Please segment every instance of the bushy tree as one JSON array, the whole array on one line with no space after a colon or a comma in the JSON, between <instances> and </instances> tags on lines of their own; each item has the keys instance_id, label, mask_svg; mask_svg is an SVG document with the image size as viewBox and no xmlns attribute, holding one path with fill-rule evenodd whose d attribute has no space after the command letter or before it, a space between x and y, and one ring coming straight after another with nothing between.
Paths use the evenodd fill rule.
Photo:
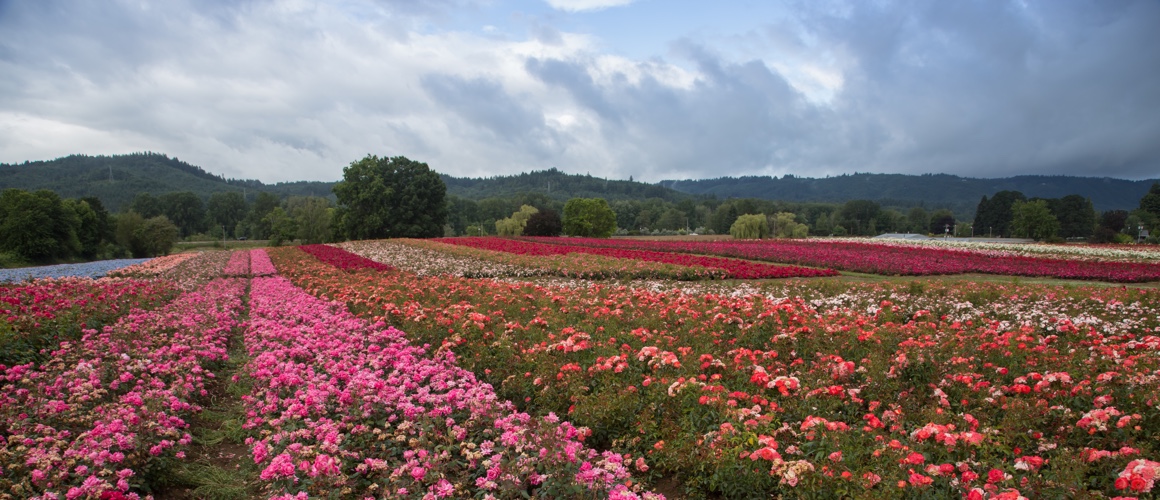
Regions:
<instances>
[{"instance_id":1,"label":"bushy tree","mask_svg":"<svg viewBox=\"0 0 1160 500\"><path fill-rule=\"evenodd\" d=\"M276 206L265 216L261 222L270 229L267 235L270 244L274 246L281 246L284 242L293 240L297 232L298 226L296 221L288 215L282 207Z\"/></svg>"},{"instance_id":2,"label":"bushy tree","mask_svg":"<svg viewBox=\"0 0 1160 500\"><path fill-rule=\"evenodd\" d=\"M907 221L907 232L922 234L928 234L930 225L930 215L923 207L912 207L908 212L906 217ZM986 200L985 195L983 200Z\"/></svg>"},{"instance_id":3,"label":"bushy tree","mask_svg":"<svg viewBox=\"0 0 1160 500\"><path fill-rule=\"evenodd\" d=\"M386 158L370 155L345 167L343 179L332 188L338 199L337 228L344 238L363 239L405 237L441 237L448 218L445 185L441 178L424 163L411 160L401 156Z\"/></svg>"},{"instance_id":4,"label":"bushy tree","mask_svg":"<svg viewBox=\"0 0 1160 500\"><path fill-rule=\"evenodd\" d=\"M1012 206L1013 218L1011 222L1011 229L1014 236L1030 238L1041 241L1055 238L1059 230L1059 223L1051 212L1046 200L1036 200L1032 201L1016 201Z\"/></svg>"},{"instance_id":5,"label":"bushy tree","mask_svg":"<svg viewBox=\"0 0 1160 500\"><path fill-rule=\"evenodd\" d=\"M709 224L709 228L717 234L728 234L733 224L740 215L735 205L731 203L724 203L716 208L710 218Z\"/></svg>"},{"instance_id":6,"label":"bushy tree","mask_svg":"<svg viewBox=\"0 0 1160 500\"><path fill-rule=\"evenodd\" d=\"M161 200L147 192L141 192L135 196L130 206L129 210L133 211L146 218L154 217L163 213Z\"/></svg>"},{"instance_id":7,"label":"bushy tree","mask_svg":"<svg viewBox=\"0 0 1160 500\"><path fill-rule=\"evenodd\" d=\"M1088 238L1092 236L1096 223L1095 211L1091 200L1076 194L1061 197L1054 213L1059 223L1059 236L1065 238Z\"/></svg>"},{"instance_id":8,"label":"bushy tree","mask_svg":"<svg viewBox=\"0 0 1160 500\"><path fill-rule=\"evenodd\" d=\"M515 212L509 217L496 221L497 234L501 236L519 236L523 235L525 227L529 218L540 211L531 205L523 205L519 210Z\"/></svg>"},{"instance_id":9,"label":"bushy tree","mask_svg":"<svg viewBox=\"0 0 1160 500\"><path fill-rule=\"evenodd\" d=\"M133 257L140 258L152 257L167 254L176 242L178 238L179 230L167 217L161 215L147 219L131 210L117 217L116 236L117 242L129 251Z\"/></svg>"},{"instance_id":10,"label":"bushy tree","mask_svg":"<svg viewBox=\"0 0 1160 500\"><path fill-rule=\"evenodd\" d=\"M852 200L845 203L839 212L841 219L841 224L847 228L853 235L877 235L877 229L875 223L881 209L878 203L868 200Z\"/></svg>"},{"instance_id":11,"label":"bushy tree","mask_svg":"<svg viewBox=\"0 0 1160 500\"><path fill-rule=\"evenodd\" d=\"M941 209L932 213L930 221L929 232L936 235L940 235L950 231L955 231L956 220L952 212L947 209Z\"/></svg>"},{"instance_id":12,"label":"bushy tree","mask_svg":"<svg viewBox=\"0 0 1160 500\"><path fill-rule=\"evenodd\" d=\"M274 209L280 206L279 198L271 193L263 192L259 192L253 203L250 203L245 219L246 225L249 231L249 236L254 239L264 239L271 238L273 230L270 221L266 218ZM281 215L286 216L285 212ZM288 239L293 239L292 236Z\"/></svg>"},{"instance_id":13,"label":"bushy tree","mask_svg":"<svg viewBox=\"0 0 1160 500\"><path fill-rule=\"evenodd\" d=\"M809 230L807 225L797 222L795 214L788 212L779 212L774 215L769 217L770 221L772 236L778 238L805 238L808 234Z\"/></svg>"},{"instance_id":14,"label":"bushy tree","mask_svg":"<svg viewBox=\"0 0 1160 500\"><path fill-rule=\"evenodd\" d=\"M202 200L194 193L190 191L167 193L161 196L159 202L161 209L160 214L164 215L175 225L179 228L180 236L183 237L202 232L206 230L206 208ZM143 213L142 217L149 217Z\"/></svg>"},{"instance_id":15,"label":"bushy tree","mask_svg":"<svg viewBox=\"0 0 1160 500\"><path fill-rule=\"evenodd\" d=\"M1014 216L1012 207L1016 201L1026 201L1025 195L1018 191L1003 190L997 193L989 200L984 196L976 210L976 217L974 221L974 226L979 234L986 234L996 236L1012 236L1010 225Z\"/></svg>"},{"instance_id":16,"label":"bushy tree","mask_svg":"<svg viewBox=\"0 0 1160 500\"><path fill-rule=\"evenodd\" d=\"M319 197L292 197L286 201L286 210L288 214L296 223L296 237L305 244L316 244L331 241L332 237L332 223L334 210L327 199Z\"/></svg>"},{"instance_id":17,"label":"bushy tree","mask_svg":"<svg viewBox=\"0 0 1160 500\"><path fill-rule=\"evenodd\" d=\"M568 235L573 236L606 238L611 236L616 231L616 216L605 199L599 198L572 198L565 204L563 218L563 232Z\"/></svg>"},{"instance_id":18,"label":"bushy tree","mask_svg":"<svg viewBox=\"0 0 1160 500\"><path fill-rule=\"evenodd\" d=\"M54 259L71 257L80 253L82 246L77 234L81 221L76 210L52 191L42 190L31 192L18 189L6 189L0 195L0 251L9 252L29 261L43 262Z\"/></svg>"},{"instance_id":19,"label":"bushy tree","mask_svg":"<svg viewBox=\"0 0 1160 500\"><path fill-rule=\"evenodd\" d=\"M168 254L178 239L179 230L166 216L160 215L145 220L135 237L140 239L146 258Z\"/></svg>"},{"instance_id":20,"label":"bushy tree","mask_svg":"<svg viewBox=\"0 0 1160 500\"><path fill-rule=\"evenodd\" d=\"M524 228L524 235L529 236L543 236L552 237L559 236L562 232L562 221L558 212L551 210L542 210L537 213L532 215L528 220Z\"/></svg>"},{"instance_id":21,"label":"bushy tree","mask_svg":"<svg viewBox=\"0 0 1160 500\"><path fill-rule=\"evenodd\" d=\"M211 195L207 204L207 215L212 225L223 227L227 236L235 236L237 227L246 215L246 203L241 193L237 192L218 192Z\"/></svg>"},{"instance_id":22,"label":"bushy tree","mask_svg":"<svg viewBox=\"0 0 1160 500\"><path fill-rule=\"evenodd\" d=\"M745 214L738 217L729 230L730 234L736 239L757 239L769 237L770 231L766 216L759 214Z\"/></svg>"}]
</instances>

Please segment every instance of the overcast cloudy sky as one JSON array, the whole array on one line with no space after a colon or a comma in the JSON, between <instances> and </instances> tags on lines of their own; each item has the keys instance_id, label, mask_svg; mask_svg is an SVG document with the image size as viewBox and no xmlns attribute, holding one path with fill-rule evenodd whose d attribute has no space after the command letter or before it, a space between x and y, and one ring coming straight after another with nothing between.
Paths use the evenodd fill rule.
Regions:
<instances>
[{"instance_id":1,"label":"overcast cloudy sky","mask_svg":"<svg viewBox=\"0 0 1160 500\"><path fill-rule=\"evenodd\" d=\"M340 179L343 166L369 153L414 158L455 176L482 176L551 168L609 178L647 180L789 174L814 177L854 172L947 173L981 177L1055 173L1132 178L1160 177L1160 2L1153 0L932 1L614 0L339 0L331 2L199 0L0 0L0 163L48 159L75 153L163 152L228 177L275 181Z\"/></svg>"}]
</instances>

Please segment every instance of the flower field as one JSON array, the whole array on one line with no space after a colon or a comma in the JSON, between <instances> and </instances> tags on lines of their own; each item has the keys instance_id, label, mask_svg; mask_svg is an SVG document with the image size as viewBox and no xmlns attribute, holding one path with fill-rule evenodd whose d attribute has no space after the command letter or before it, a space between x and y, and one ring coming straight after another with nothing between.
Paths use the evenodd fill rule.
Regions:
<instances>
[{"instance_id":1,"label":"flower field","mask_svg":"<svg viewBox=\"0 0 1160 500\"><path fill-rule=\"evenodd\" d=\"M181 458L191 439L185 418L198 410L195 400L204 394L206 381L214 376L206 367L224 359L227 335L238 322L246 283L240 280L216 280L195 292L186 293L157 311L135 311L99 331L87 329L80 340L61 343L46 362L0 367L0 423L6 441L0 451L0 487L20 498L137 498L131 489L151 463L171 457Z\"/></svg>"},{"instance_id":2,"label":"flower field","mask_svg":"<svg viewBox=\"0 0 1160 500\"><path fill-rule=\"evenodd\" d=\"M919 245L843 240L783 240L698 242L694 241L663 241L616 239L554 238L535 237L524 240L548 244L563 244L605 249L688 253L814 266L874 274L916 276L979 273L1009 276L1048 277L1065 279L1128 282L1160 281L1160 263L1063 258L1063 253L1053 254L1053 258L981 251L964 248L942 248L931 245Z\"/></svg>"},{"instance_id":3,"label":"flower field","mask_svg":"<svg viewBox=\"0 0 1160 500\"><path fill-rule=\"evenodd\" d=\"M1160 334L1160 313L1154 292L1144 290L985 284L914 287L800 282L769 288L767 295L697 295L595 285L578 291L449 277L419 277L402 273L340 273L289 249L272 252L281 272L309 291L343 302L361 316L398 326L415 340L455 351L460 363L530 414L554 413L592 431L586 443L644 460L645 477L677 477L687 495L747 498L757 492L801 498L1064 497L1110 497L1142 495L1160 429Z\"/></svg>"},{"instance_id":4,"label":"flower field","mask_svg":"<svg viewBox=\"0 0 1160 500\"><path fill-rule=\"evenodd\" d=\"M544 256L566 255L580 253L604 256L619 259L661 263L689 267L698 267L722 271L730 278L747 279L831 276L838 274L833 270L772 265L737 259L710 257L663 251L656 251L625 248L606 248L598 246L570 245L571 239L550 239L554 243L541 243L501 238L479 237L440 238L434 241L519 255Z\"/></svg>"},{"instance_id":5,"label":"flower field","mask_svg":"<svg viewBox=\"0 0 1160 500\"><path fill-rule=\"evenodd\" d=\"M133 278L48 280L0 287L0 326L14 338L52 339L0 365L0 498L164 498L156 482L198 446L192 439L214 380L233 380L244 466L250 494L266 498L630 498L681 498L1156 498L1160 455L1160 292L1150 288L945 281L858 283L838 278L675 282L672 274L626 284L573 280L565 287L550 284L589 268L661 269L678 264L650 261L638 267L603 255L569 254L519 241L522 254L426 241L372 241L330 246L213 252L137 265L120 273ZM498 279L471 277L472 269L492 269ZM528 268L552 270L521 278ZM77 335L52 336L71 327Z\"/></svg>"}]
</instances>

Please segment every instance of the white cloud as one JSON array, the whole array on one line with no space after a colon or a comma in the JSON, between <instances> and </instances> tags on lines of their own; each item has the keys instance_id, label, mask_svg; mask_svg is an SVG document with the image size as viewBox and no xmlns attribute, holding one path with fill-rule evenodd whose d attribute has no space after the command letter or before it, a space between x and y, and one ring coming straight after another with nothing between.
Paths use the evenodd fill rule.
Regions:
<instances>
[{"instance_id":1,"label":"white cloud","mask_svg":"<svg viewBox=\"0 0 1160 500\"><path fill-rule=\"evenodd\" d=\"M635 0L545 0L550 6L556 9L571 12L578 12L600 10L613 7L625 6L632 3Z\"/></svg>"}]
</instances>

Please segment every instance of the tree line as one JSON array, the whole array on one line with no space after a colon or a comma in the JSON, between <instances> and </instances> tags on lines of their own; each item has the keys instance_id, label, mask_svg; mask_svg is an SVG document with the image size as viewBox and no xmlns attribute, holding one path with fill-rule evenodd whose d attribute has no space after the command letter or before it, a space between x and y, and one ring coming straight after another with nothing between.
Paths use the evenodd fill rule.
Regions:
<instances>
[{"instance_id":1,"label":"tree line","mask_svg":"<svg viewBox=\"0 0 1160 500\"><path fill-rule=\"evenodd\" d=\"M1160 227L1160 184L1154 183L1140 201L1139 208L1131 211L1123 210L1108 210L1101 213L1096 212L1090 199L1075 194L1053 199L1027 198L1022 192L1006 190L998 192L992 197L984 196L979 203L973 223L979 234L998 237L1021 237L1044 241L1069 240L1084 240L1096 243L1125 243L1135 241L1147 231L1155 234ZM1146 239L1154 244L1157 238L1153 236Z\"/></svg>"},{"instance_id":2,"label":"tree line","mask_svg":"<svg viewBox=\"0 0 1160 500\"><path fill-rule=\"evenodd\" d=\"M886 233L915 233L939 235L1086 239L1097 242L1130 241L1145 228L1160 233L1160 184L1154 184L1134 211L1112 210L1097 214L1090 199L1074 194L1055 199L1028 198L1018 191L1003 191L981 198L972 220L959 220L951 209L891 206L868 200L853 200L842 203L801 203L750 198L719 200L712 198L606 200L596 196L559 200L537 192L475 200L447 194L446 182L426 164L403 157L366 156L344 168L343 179L332 188L338 203L317 196L281 197L260 191L249 200L244 191L215 192L206 198L187 190L156 195L140 192L121 213L110 213L97 197L66 199L49 190L6 189L0 195L0 261L36 263L131 256L144 257L169 253L177 240L260 239L275 245L294 240L309 244L354 239L472 235L567 235L605 237L615 234L731 234L739 238L826 236L870 236Z\"/></svg>"},{"instance_id":3,"label":"tree line","mask_svg":"<svg viewBox=\"0 0 1160 500\"><path fill-rule=\"evenodd\" d=\"M51 190L30 191L12 188L0 192L0 264L5 266L131 257L151 257L170 253L178 240L202 241L229 238L250 238L267 240L276 245L289 240L318 243L334 240L331 223L335 209L328 199L317 197L290 197L282 199L268 193L259 193L250 202L239 192L215 192L206 200L189 191L168 193L158 196L140 192L122 213L111 213L97 197L63 198Z\"/></svg>"}]
</instances>

